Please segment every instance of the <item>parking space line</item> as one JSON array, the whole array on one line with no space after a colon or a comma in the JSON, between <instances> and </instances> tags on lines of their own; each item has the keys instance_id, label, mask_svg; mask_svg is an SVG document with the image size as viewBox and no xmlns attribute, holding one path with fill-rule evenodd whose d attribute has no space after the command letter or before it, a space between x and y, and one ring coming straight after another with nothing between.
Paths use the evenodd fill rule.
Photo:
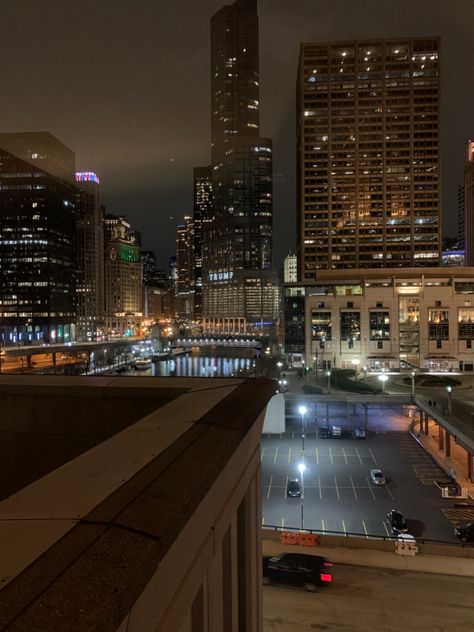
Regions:
<instances>
[{"instance_id":1,"label":"parking space line","mask_svg":"<svg viewBox=\"0 0 474 632\"><path fill-rule=\"evenodd\" d=\"M337 495L338 501L340 498L339 491L337 483L337 480L335 476L334 479Z\"/></svg>"},{"instance_id":2,"label":"parking space line","mask_svg":"<svg viewBox=\"0 0 474 632\"><path fill-rule=\"evenodd\" d=\"M362 464L362 460L358 449L356 446L356 452L359 459L361 466Z\"/></svg>"},{"instance_id":3,"label":"parking space line","mask_svg":"<svg viewBox=\"0 0 474 632\"><path fill-rule=\"evenodd\" d=\"M342 520L343 531L346 535L347 532L344 520Z\"/></svg>"},{"instance_id":4,"label":"parking space line","mask_svg":"<svg viewBox=\"0 0 474 632\"><path fill-rule=\"evenodd\" d=\"M291 453L291 445L289 448L288 458L288 462L290 465Z\"/></svg>"},{"instance_id":5,"label":"parking space line","mask_svg":"<svg viewBox=\"0 0 474 632\"><path fill-rule=\"evenodd\" d=\"M378 464L375 458L371 449L369 447L369 451L371 455L374 462L374 464L378 466Z\"/></svg>"},{"instance_id":6,"label":"parking space line","mask_svg":"<svg viewBox=\"0 0 474 632\"><path fill-rule=\"evenodd\" d=\"M273 475L271 475L267 494L267 499L269 499L270 495L272 482L273 478Z\"/></svg>"},{"instance_id":7,"label":"parking space line","mask_svg":"<svg viewBox=\"0 0 474 632\"><path fill-rule=\"evenodd\" d=\"M316 447L316 461L319 466L319 458L318 447Z\"/></svg>"},{"instance_id":8,"label":"parking space line","mask_svg":"<svg viewBox=\"0 0 474 632\"><path fill-rule=\"evenodd\" d=\"M321 481L320 476L318 476L319 492L320 499L322 499L322 494Z\"/></svg>"},{"instance_id":9,"label":"parking space line","mask_svg":"<svg viewBox=\"0 0 474 632\"><path fill-rule=\"evenodd\" d=\"M376 498L373 491L369 481L368 478L366 478L367 484L371 492L373 499L375 500Z\"/></svg>"},{"instance_id":10,"label":"parking space line","mask_svg":"<svg viewBox=\"0 0 474 632\"><path fill-rule=\"evenodd\" d=\"M388 486L385 487L387 491L390 496L391 500L394 500L394 498Z\"/></svg>"},{"instance_id":11,"label":"parking space line","mask_svg":"<svg viewBox=\"0 0 474 632\"><path fill-rule=\"evenodd\" d=\"M265 445L262 449L261 454L261 459L262 461L265 453Z\"/></svg>"},{"instance_id":12,"label":"parking space line","mask_svg":"<svg viewBox=\"0 0 474 632\"><path fill-rule=\"evenodd\" d=\"M350 479L352 486L356 501L358 498L354 484L352 477L350 477Z\"/></svg>"},{"instance_id":13,"label":"parking space line","mask_svg":"<svg viewBox=\"0 0 474 632\"><path fill-rule=\"evenodd\" d=\"M347 457L345 453L345 451L344 447L342 448L344 459L345 459L345 463L348 464Z\"/></svg>"},{"instance_id":14,"label":"parking space line","mask_svg":"<svg viewBox=\"0 0 474 632\"><path fill-rule=\"evenodd\" d=\"M386 534L389 538L390 536L390 534L388 530L385 522L382 523L385 529Z\"/></svg>"},{"instance_id":15,"label":"parking space line","mask_svg":"<svg viewBox=\"0 0 474 632\"><path fill-rule=\"evenodd\" d=\"M274 459L274 465L276 462L278 451L278 446L276 446L276 449Z\"/></svg>"},{"instance_id":16,"label":"parking space line","mask_svg":"<svg viewBox=\"0 0 474 632\"><path fill-rule=\"evenodd\" d=\"M281 523L281 528L285 527L284 526L285 520L286 519L282 518Z\"/></svg>"},{"instance_id":17,"label":"parking space line","mask_svg":"<svg viewBox=\"0 0 474 632\"><path fill-rule=\"evenodd\" d=\"M367 539L369 538L367 529L365 523L365 522L363 519L362 522L365 534L366 534Z\"/></svg>"},{"instance_id":18,"label":"parking space line","mask_svg":"<svg viewBox=\"0 0 474 632\"><path fill-rule=\"evenodd\" d=\"M333 459L331 447L329 447L329 455L331 460L331 464L333 464Z\"/></svg>"},{"instance_id":19,"label":"parking space line","mask_svg":"<svg viewBox=\"0 0 474 632\"><path fill-rule=\"evenodd\" d=\"M266 518L262 517L262 525L264 525L265 519Z\"/></svg>"},{"instance_id":20,"label":"parking space line","mask_svg":"<svg viewBox=\"0 0 474 632\"><path fill-rule=\"evenodd\" d=\"M321 520L322 524L322 530L324 534L325 532L325 525L324 520Z\"/></svg>"},{"instance_id":21,"label":"parking space line","mask_svg":"<svg viewBox=\"0 0 474 632\"><path fill-rule=\"evenodd\" d=\"M284 497L286 500L287 495L286 492L288 484L288 476L286 476L286 481L284 489Z\"/></svg>"}]
</instances>

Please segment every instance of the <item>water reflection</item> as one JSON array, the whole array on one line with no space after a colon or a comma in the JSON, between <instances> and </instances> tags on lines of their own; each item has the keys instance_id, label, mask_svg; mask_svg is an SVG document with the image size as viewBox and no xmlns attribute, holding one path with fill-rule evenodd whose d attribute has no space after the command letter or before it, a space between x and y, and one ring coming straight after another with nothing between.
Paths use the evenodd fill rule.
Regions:
<instances>
[{"instance_id":1,"label":"water reflection","mask_svg":"<svg viewBox=\"0 0 474 632\"><path fill-rule=\"evenodd\" d=\"M248 374L252 369L255 361L251 358L237 357L228 357L183 355L166 361L155 362L152 367L147 373L154 376L206 377L230 377L239 375Z\"/></svg>"}]
</instances>

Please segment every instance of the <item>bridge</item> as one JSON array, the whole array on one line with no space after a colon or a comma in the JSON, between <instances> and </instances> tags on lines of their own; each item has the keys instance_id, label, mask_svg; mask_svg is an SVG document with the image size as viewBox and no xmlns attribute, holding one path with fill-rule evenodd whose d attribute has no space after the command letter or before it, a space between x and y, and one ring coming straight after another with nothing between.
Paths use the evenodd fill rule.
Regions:
<instances>
[{"instance_id":1,"label":"bridge","mask_svg":"<svg viewBox=\"0 0 474 632\"><path fill-rule=\"evenodd\" d=\"M217 346L233 348L257 348L261 349L264 343L264 338L253 336L242 336L233 336L235 337L226 336L208 337L202 336L178 338L170 340L169 344L171 348L185 348L198 347Z\"/></svg>"}]
</instances>

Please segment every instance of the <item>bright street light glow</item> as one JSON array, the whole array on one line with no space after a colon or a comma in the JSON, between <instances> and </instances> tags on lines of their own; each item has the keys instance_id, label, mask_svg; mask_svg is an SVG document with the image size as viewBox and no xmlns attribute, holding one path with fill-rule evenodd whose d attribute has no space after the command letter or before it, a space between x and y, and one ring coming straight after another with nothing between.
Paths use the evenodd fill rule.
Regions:
<instances>
[{"instance_id":1,"label":"bright street light glow","mask_svg":"<svg viewBox=\"0 0 474 632\"><path fill-rule=\"evenodd\" d=\"M380 381L385 382L388 380L388 376L384 374L380 375L379 374L378 378Z\"/></svg>"},{"instance_id":2,"label":"bright street light glow","mask_svg":"<svg viewBox=\"0 0 474 632\"><path fill-rule=\"evenodd\" d=\"M301 464L298 464L298 469L301 474L305 471L306 467L307 466L303 463L299 463Z\"/></svg>"},{"instance_id":3,"label":"bright street light glow","mask_svg":"<svg viewBox=\"0 0 474 632\"><path fill-rule=\"evenodd\" d=\"M307 411L307 408L305 406L301 405L299 408L299 412L301 415L305 415Z\"/></svg>"}]
</instances>

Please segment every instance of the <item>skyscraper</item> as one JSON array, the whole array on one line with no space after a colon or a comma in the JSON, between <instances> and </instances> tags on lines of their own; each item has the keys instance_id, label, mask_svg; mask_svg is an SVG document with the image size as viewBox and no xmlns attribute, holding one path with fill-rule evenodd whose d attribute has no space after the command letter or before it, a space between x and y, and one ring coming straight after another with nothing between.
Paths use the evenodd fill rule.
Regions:
<instances>
[{"instance_id":1,"label":"skyscraper","mask_svg":"<svg viewBox=\"0 0 474 632\"><path fill-rule=\"evenodd\" d=\"M201 321L202 315L202 260L203 234L206 230L213 217L212 192L212 171L211 166L193 168L193 175L194 229L194 258L195 262L194 279L194 318Z\"/></svg>"},{"instance_id":2,"label":"skyscraper","mask_svg":"<svg viewBox=\"0 0 474 632\"><path fill-rule=\"evenodd\" d=\"M301 44L297 86L297 160L298 182L297 219L297 251L300 281L314 279L316 270L327 268L356 268L424 266L440 265L441 219L441 183L439 145L439 109L440 91L438 38L403 38L403 39L307 43Z\"/></svg>"},{"instance_id":3,"label":"skyscraper","mask_svg":"<svg viewBox=\"0 0 474 632\"><path fill-rule=\"evenodd\" d=\"M75 154L48 132L28 133L0 133L0 331L2 344L25 342L67 342L75 338L74 325L76 318L76 241L74 212L75 200Z\"/></svg>"},{"instance_id":4,"label":"skyscraper","mask_svg":"<svg viewBox=\"0 0 474 632\"><path fill-rule=\"evenodd\" d=\"M464 217L465 259L467 266L474 266L474 141L470 140L467 146L467 150L464 177Z\"/></svg>"},{"instance_id":5,"label":"skyscraper","mask_svg":"<svg viewBox=\"0 0 474 632\"><path fill-rule=\"evenodd\" d=\"M77 190L76 199L77 270L77 339L82 340L95 340L103 335L105 302L104 291L104 208L100 203L100 196L99 179L94 172L76 172L76 179Z\"/></svg>"},{"instance_id":6,"label":"skyscraper","mask_svg":"<svg viewBox=\"0 0 474 632\"><path fill-rule=\"evenodd\" d=\"M109 335L135 335L139 332L142 314L142 268L140 258L140 248L135 233L126 217L107 214L104 221L105 225L105 291L106 324Z\"/></svg>"},{"instance_id":7,"label":"skyscraper","mask_svg":"<svg viewBox=\"0 0 474 632\"><path fill-rule=\"evenodd\" d=\"M192 217L184 217L184 224L178 226L176 236L177 289L176 296L176 315L181 318L194 319L194 294L195 282L194 275L195 267L194 244L194 223Z\"/></svg>"},{"instance_id":8,"label":"skyscraper","mask_svg":"<svg viewBox=\"0 0 474 632\"><path fill-rule=\"evenodd\" d=\"M272 319L274 315L267 312L263 305L257 310L253 300L251 313L246 311L247 300L246 289L254 284L266 286L272 280L272 142L259 136L258 16L256 0L237 0L232 4L224 7L211 19L211 147L213 210L213 221L206 227L203 242L203 312L206 330L227 333L241 332L256 325L255 312L259 312L258 324Z\"/></svg>"}]
</instances>

